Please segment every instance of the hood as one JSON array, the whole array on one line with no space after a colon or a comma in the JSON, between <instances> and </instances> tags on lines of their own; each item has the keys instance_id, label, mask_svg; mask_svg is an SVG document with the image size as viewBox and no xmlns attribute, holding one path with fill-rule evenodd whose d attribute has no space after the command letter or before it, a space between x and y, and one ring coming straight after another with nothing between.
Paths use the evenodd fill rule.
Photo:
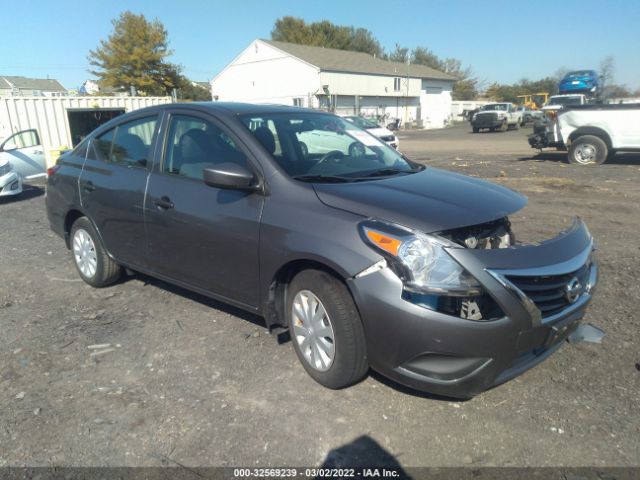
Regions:
<instances>
[{"instance_id":1,"label":"hood","mask_svg":"<svg viewBox=\"0 0 640 480\"><path fill-rule=\"evenodd\" d=\"M504 187L482 180L433 168L428 168L418 173L371 181L339 184L314 184L314 188L320 200L328 206L347 211L367 217L376 218L428 233L478 224L498 219L521 209L527 202L526 197Z\"/></svg>"},{"instance_id":2,"label":"hood","mask_svg":"<svg viewBox=\"0 0 640 480\"><path fill-rule=\"evenodd\" d=\"M395 134L386 128L382 127L378 127L380 128L371 128L367 129L368 132L377 137L388 136L394 136L395 138Z\"/></svg>"}]
</instances>

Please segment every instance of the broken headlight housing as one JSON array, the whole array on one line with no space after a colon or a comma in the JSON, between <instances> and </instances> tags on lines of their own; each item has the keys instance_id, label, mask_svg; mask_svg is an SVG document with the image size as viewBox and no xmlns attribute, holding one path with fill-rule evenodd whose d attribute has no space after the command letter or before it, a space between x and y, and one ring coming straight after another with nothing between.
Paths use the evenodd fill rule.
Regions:
<instances>
[{"instance_id":1,"label":"broken headlight housing","mask_svg":"<svg viewBox=\"0 0 640 480\"><path fill-rule=\"evenodd\" d=\"M446 252L445 248L462 248L458 245L438 236L409 231L402 228L377 221L369 221L361 224L361 230L364 238L367 243L386 254L392 260L392 264L403 281L406 289L412 292L431 294L455 296L471 296L480 294L483 290L480 284Z\"/></svg>"},{"instance_id":2,"label":"broken headlight housing","mask_svg":"<svg viewBox=\"0 0 640 480\"><path fill-rule=\"evenodd\" d=\"M493 299L472 275L468 272L447 253L447 248L465 248L464 246L441 236L425 234L375 220L367 220L360 225L361 234L367 243L385 255L388 265L404 283L403 298L417 305L452 316L479 321L493 320L504 316L503 312Z\"/></svg>"}]
</instances>

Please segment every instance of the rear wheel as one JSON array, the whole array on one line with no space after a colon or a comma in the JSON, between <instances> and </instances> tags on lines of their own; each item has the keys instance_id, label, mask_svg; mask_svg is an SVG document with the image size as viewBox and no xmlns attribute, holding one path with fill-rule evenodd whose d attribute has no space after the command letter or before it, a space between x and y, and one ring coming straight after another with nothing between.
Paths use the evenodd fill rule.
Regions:
<instances>
[{"instance_id":1,"label":"rear wheel","mask_svg":"<svg viewBox=\"0 0 640 480\"><path fill-rule=\"evenodd\" d=\"M606 161L608 154L608 148L605 142L599 137L591 135L584 135L574 139L568 151L568 157L569 163L582 165L595 164L601 164Z\"/></svg>"},{"instance_id":2,"label":"rear wheel","mask_svg":"<svg viewBox=\"0 0 640 480\"><path fill-rule=\"evenodd\" d=\"M113 283L120 277L121 271L121 267L110 258L101 244L96 231L92 224L87 217L80 217L73 225L71 231L71 248L75 265L78 272L83 280L90 285L96 287L102 287L107 286Z\"/></svg>"},{"instance_id":3,"label":"rear wheel","mask_svg":"<svg viewBox=\"0 0 640 480\"><path fill-rule=\"evenodd\" d=\"M300 361L307 372L314 380L326 387L333 389L343 388L353 384L364 378L368 370L364 332L358 311L348 290L344 284L327 272L316 270L306 270L296 275L289 286L287 296L287 319L294 349Z\"/></svg>"}]
</instances>

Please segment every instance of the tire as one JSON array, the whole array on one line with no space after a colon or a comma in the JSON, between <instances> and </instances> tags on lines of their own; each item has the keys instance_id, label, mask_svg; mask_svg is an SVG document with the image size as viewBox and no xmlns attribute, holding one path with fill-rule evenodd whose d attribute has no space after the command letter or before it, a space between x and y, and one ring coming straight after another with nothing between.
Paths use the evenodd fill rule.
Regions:
<instances>
[{"instance_id":1,"label":"tire","mask_svg":"<svg viewBox=\"0 0 640 480\"><path fill-rule=\"evenodd\" d=\"M513 125L513 129L515 130L519 130L520 128L520 124L521 123L517 122Z\"/></svg>"},{"instance_id":2,"label":"tire","mask_svg":"<svg viewBox=\"0 0 640 480\"><path fill-rule=\"evenodd\" d=\"M507 131L508 127L507 119L506 121L505 119L499 128L499 131L503 132Z\"/></svg>"},{"instance_id":3,"label":"tire","mask_svg":"<svg viewBox=\"0 0 640 480\"><path fill-rule=\"evenodd\" d=\"M472 133L479 133L479 130L481 130L477 127L473 127L472 131L474 132Z\"/></svg>"},{"instance_id":4,"label":"tire","mask_svg":"<svg viewBox=\"0 0 640 480\"><path fill-rule=\"evenodd\" d=\"M108 256L102 245L95 229L87 217L80 217L74 223L71 229L70 238L71 251L76 268L80 276L85 282L94 287L99 288L113 284L120 276L122 271L121 267Z\"/></svg>"},{"instance_id":5,"label":"tire","mask_svg":"<svg viewBox=\"0 0 640 480\"><path fill-rule=\"evenodd\" d=\"M309 375L320 384L331 389L345 388L361 380L366 376L368 369L364 331L359 314L350 293L344 284L327 272L316 270L304 270L295 276L287 290L286 313L290 334L296 355ZM309 325L317 332L311 332L311 342L306 336L310 332L304 327ZM314 313L308 317L304 305L310 305ZM323 307L325 314L318 320L316 316L320 312Z\"/></svg>"},{"instance_id":6,"label":"tire","mask_svg":"<svg viewBox=\"0 0 640 480\"><path fill-rule=\"evenodd\" d=\"M568 151L568 163L581 165L596 164L601 164L606 161L609 153L606 143L599 137L591 135L584 135L573 140Z\"/></svg>"}]
</instances>

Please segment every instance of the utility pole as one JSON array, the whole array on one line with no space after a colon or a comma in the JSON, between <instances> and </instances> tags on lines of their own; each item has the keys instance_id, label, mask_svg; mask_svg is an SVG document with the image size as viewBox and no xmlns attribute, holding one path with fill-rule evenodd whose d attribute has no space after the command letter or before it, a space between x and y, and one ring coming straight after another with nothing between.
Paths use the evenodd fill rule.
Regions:
<instances>
[{"instance_id":1,"label":"utility pole","mask_svg":"<svg viewBox=\"0 0 640 480\"><path fill-rule=\"evenodd\" d=\"M406 129L406 125L408 121L408 108L409 86L409 74L410 62L410 58L408 55L407 60L407 75L406 80L405 101L405 109L404 116L403 125Z\"/></svg>"}]
</instances>

